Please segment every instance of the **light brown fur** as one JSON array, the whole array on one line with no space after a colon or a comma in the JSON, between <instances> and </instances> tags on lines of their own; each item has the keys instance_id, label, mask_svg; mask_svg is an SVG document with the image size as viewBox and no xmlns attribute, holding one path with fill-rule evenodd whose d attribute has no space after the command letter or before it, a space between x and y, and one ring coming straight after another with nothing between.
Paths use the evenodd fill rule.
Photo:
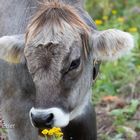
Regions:
<instances>
[{"instance_id":1,"label":"light brown fur","mask_svg":"<svg viewBox=\"0 0 140 140\"><path fill-rule=\"evenodd\" d=\"M47 32L51 30L52 34L52 36L56 33L57 33L57 37L59 37L59 34L64 34L68 27L71 31L71 34L69 35L73 36L74 32L80 34L82 39L85 52L85 54L87 53L88 49L88 40L89 28L77 13L76 9L73 7L60 2L59 3L55 0L51 2L47 2L42 5L39 11L38 11L33 19L29 25L27 29L26 36L26 44L30 43L40 32L46 28ZM46 38L49 36L51 36L51 33L49 32L46 34Z\"/></svg>"}]
</instances>

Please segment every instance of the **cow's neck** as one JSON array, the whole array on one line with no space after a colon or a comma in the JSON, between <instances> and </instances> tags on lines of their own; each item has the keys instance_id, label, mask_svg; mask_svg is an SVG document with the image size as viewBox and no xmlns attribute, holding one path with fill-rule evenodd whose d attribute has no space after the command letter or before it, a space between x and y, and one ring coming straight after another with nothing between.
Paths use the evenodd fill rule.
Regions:
<instances>
[{"instance_id":1,"label":"cow's neck","mask_svg":"<svg viewBox=\"0 0 140 140\"><path fill-rule=\"evenodd\" d=\"M70 122L70 123L67 127L63 129L64 135L64 140L96 140L96 115L93 107L90 103L89 105L86 109L85 113L79 117L78 117L74 120Z\"/></svg>"}]
</instances>

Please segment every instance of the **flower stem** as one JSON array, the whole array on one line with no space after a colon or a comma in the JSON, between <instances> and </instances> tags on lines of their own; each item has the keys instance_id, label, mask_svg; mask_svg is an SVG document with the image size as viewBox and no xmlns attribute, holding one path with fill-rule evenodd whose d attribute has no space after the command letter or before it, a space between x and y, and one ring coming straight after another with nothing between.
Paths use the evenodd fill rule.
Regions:
<instances>
[{"instance_id":1,"label":"flower stem","mask_svg":"<svg viewBox=\"0 0 140 140\"><path fill-rule=\"evenodd\" d=\"M47 137L48 136L45 136L45 140L48 140Z\"/></svg>"}]
</instances>

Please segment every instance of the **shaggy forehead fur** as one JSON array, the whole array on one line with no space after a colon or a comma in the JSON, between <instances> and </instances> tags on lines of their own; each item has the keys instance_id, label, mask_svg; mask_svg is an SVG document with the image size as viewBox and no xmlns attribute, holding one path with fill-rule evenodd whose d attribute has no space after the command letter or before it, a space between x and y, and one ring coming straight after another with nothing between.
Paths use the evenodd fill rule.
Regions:
<instances>
[{"instance_id":1,"label":"shaggy forehead fur","mask_svg":"<svg viewBox=\"0 0 140 140\"><path fill-rule=\"evenodd\" d=\"M88 48L88 39L89 29L88 27L81 18L78 14L75 8L67 4L67 5L63 3L59 2L51 1L53 2L49 2L43 3L43 4L40 9L35 15L35 16L32 21L31 24L29 24L26 35L26 44L32 43L35 45L42 44L46 44L50 42L57 44L62 44L69 46L76 40L78 41L78 40L82 39L82 44L84 48L85 53L87 54Z\"/></svg>"}]
</instances>

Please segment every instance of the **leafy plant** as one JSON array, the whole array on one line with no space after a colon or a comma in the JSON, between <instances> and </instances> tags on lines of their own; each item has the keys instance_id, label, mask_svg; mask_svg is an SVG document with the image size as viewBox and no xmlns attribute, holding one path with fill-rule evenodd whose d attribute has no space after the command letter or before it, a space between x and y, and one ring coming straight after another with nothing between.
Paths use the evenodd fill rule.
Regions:
<instances>
[{"instance_id":1,"label":"leafy plant","mask_svg":"<svg viewBox=\"0 0 140 140\"><path fill-rule=\"evenodd\" d=\"M116 117L114 124L118 125L119 124L120 125L124 124L125 121L129 119L134 115L137 110L138 104L139 106L139 101L137 100L132 100L129 106L126 107L122 109L115 109L111 111L111 115L112 115Z\"/></svg>"}]
</instances>

